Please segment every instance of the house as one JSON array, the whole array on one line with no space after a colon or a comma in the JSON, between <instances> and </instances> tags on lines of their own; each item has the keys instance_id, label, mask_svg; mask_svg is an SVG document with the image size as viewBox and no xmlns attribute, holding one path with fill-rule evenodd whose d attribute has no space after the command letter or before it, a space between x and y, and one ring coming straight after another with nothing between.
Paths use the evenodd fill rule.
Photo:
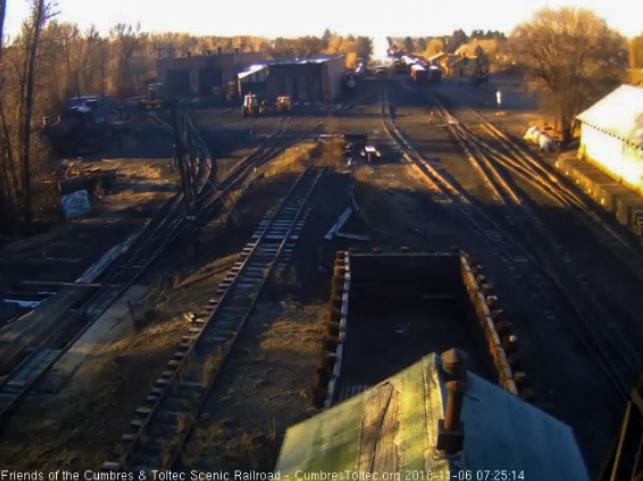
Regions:
<instances>
[{"instance_id":1,"label":"house","mask_svg":"<svg viewBox=\"0 0 643 481\"><path fill-rule=\"evenodd\" d=\"M588 481L588 474L571 428L515 395L469 372L451 368L447 357L430 354L414 364L368 389L288 429L281 450L275 471L283 478L341 480L462 479L503 479ZM321 473L339 474L345 477L315 477ZM454 383L454 377L462 380Z\"/></svg>"},{"instance_id":2,"label":"house","mask_svg":"<svg viewBox=\"0 0 643 481\"><path fill-rule=\"evenodd\" d=\"M576 117L580 124L581 133L578 157L589 161L617 180L643 194L643 88L629 85L622 85Z\"/></svg>"},{"instance_id":3,"label":"house","mask_svg":"<svg viewBox=\"0 0 643 481\"><path fill-rule=\"evenodd\" d=\"M428 60L429 64L439 66L444 76L455 77L465 77L469 75L470 68L469 64L471 59L464 55L456 54L451 54L444 52L442 52L432 56Z\"/></svg>"}]
</instances>

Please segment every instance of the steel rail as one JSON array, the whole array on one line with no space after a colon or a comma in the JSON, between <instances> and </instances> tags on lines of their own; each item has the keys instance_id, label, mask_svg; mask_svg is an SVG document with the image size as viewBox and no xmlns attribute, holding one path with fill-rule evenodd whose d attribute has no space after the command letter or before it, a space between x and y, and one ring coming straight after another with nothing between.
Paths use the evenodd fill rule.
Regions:
<instances>
[{"instance_id":1,"label":"steel rail","mask_svg":"<svg viewBox=\"0 0 643 481\"><path fill-rule=\"evenodd\" d=\"M551 300L552 295L567 303L569 308L583 321L587 320L577 309L578 305L568 298L558 282L550 277L548 272L539 273L542 269L540 262L530 251L526 250L514 236L501 227L477 206L472 203L465 192L428 162L417 149L410 144L396 125L390 113L388 98L384 91L382 107L382 115L384 127L391 137L403 147L408 161L415 163L435 187L449 198L460 214L477 229L480 234L493 244L503 242L503 248L497 253L510 265L523 272L525 276L542 296ZM620 377L615 376L610 359L605 357L604 351L596 347L596 341L588 340L585 336L594 334L592 329L586 325L586 332L582 333L572 321L571 326L581 341L622 397L626 399L627 393ZM515 250L536 269L527 269L524 262L514 262L515 254L509 255L507 250ZM444 118L448 125L456 122L447 111ZM551 305L556 311L560 311L561 305ZM466 144L465 153L473 155Z\"/></svg>"},{"instance_id":2,"label":"steel rail","mask_svg":"<svg viewBox=\"0 0 643 481\"><path fill-rule=\"evenodd\" d=\"M232 270L226 285L218 289L218 298L212 300L208 319L200 322L201 327L196 328L195 337L183 344L180 359L168 364L168 376L160 384L164 387L154 396L152 406L147 409L139 409L136 414L145 415L134 435L124 435L123 451L118 460L105 463L102 467L107 470L139 470L152 469L157 466L138 465L132 466L133 462L145 461L150 449L154 452L153 457L166 467L171 467L183 446L194 424L194 419L213 384L224 366L226 360L255 306L261 292L291 236L292 231L300 220L307 201L324 171L323 169L314 172L312 168L307 168L297 178L275 209L269 221L261 228L255 241L244 250L243 259ZM182 415L184 420L170 439L154 440L149 433L156 426L158 432L164 432L164 421L159 412L175 398L190 399L185 390L194 387L188 383L186 387L182 387L186 379L193 379L195 366L198 362L217 352L224 352L215 372L206 385L200 387L196 400L190 404L184 403ZM209 341L213 333L222 329L226 311L235 300L234 292L241 279L257 271L261 271L260 279L251 291L249 304L244 306L233 332L229 332L223 340L215 342ZM282 212L286 212L289 222L276 249L270 251L270 255L264 254L262 249L266 246L265 240L277 222L283 223ZM266 267L249 269L253 262ZM303 180L310 182L307 186ZM299 193L303 185L304 191Z\"/></svg>"}]
</instances>

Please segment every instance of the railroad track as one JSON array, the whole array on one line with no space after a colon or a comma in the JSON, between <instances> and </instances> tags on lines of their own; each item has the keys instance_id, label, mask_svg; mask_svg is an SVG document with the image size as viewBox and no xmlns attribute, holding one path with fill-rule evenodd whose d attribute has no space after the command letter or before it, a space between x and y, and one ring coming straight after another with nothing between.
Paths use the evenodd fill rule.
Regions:
<instances>
[{"instance_id":1,"label":"railroad track","mask_svg":"<svg viewBox=\"0 0 643 481\"><path fill-rule=\"evenodd\" d=\"M564 291L579 318L583 319L588 335L588 341L594 344L595 355L609 365L610 377L625 399L640 371L641 354L640 347L643 343L643 332L622 332L614 322L610 314L597 299L597 294L582 271L562 245L556 240L534 210L529 199L514 182L508 171L515 173L524 165L531 173L532 185L540 186L540 190L550 193L551 198L559 198L562 206L582 208L581 200L562 186L558 186L545 174L549 174L531 158L528 164L523 152L520 160L514 161L496 150L490 148L464 125L458 121L442 106L438 105L451 131L471 160L478 167L487 182L502 199L504 204L514 220L514 224L535 257L545 268L549 278L559 290ZM496 131L488 127L499 137Z\"/></svg>"},{"instance_id":2,"label":"railroad track","mask_svg":"<svg viewBox=\"0 0 643 481\"><path fill-rule=\"evenodd\" d=\"M429 161L410 143L396 125L391 115L387 95L384 91L381 106L383 123L386 131L401 147L405 158L419 168L435 190L448 199L462 217L474 227L473 234L479 241L488 243L488 248L507 268L517 283L531 286L539 301L534 303L540 307L544 318L554 323L567 324L583 344L623 399L629 399L630 386L638 374L639 364L639 354L631 343L622 338L616 343L604 326L612 324L612 320L598 307L597 311L588 312L586 305L594 307L598 303L586 289L573 266L569 266L571 259L563 253L544 225L526 203L521 193L494 166L448 112L443 112L446 123L471 161L481 173L495 195L506 208L509 214L509 221L502 224L490 217L478 203L454 181L438 163Z\"/></svg>"},{"instance_id":3,"label":"railroad track","mask_svg":"<svg viewBox=\"0 0 643 481\"><path fill-rule=\"evenodd\" d=\"M204 189L197 200L197 221L201 223L205 222L219 203L223 201L228 192L232 191L252 173L256 167L279 154L283 148L277 144L277 141L287 133L290 127L292 121L292 117L282 117L278 128L258 147L249 155L235 165L226 178L218 185L208 184Z\"/></svg>"},{"instance_id":4,"label":"railroad track","mask_svg":"<svg viewBox=\"0 0 643 481\"><path fill-rule=\"evenodd\" d=\"M480 121L480 126L486 135L490 136L495 146L484 140L461 122L451 124L463 130L463 134L486 156L495 164L516 176L533 188L546 195L561 207L573 209L583 223L593 231L598 227L602 230L604 237L608 240L609 248L637 278L643 280L643 252L641 248L640 239L638 245L630 241L622 234L618 232L597 213L592 201L588 201L566 186L566 180L552 172L528 151L512 140L486 117L474 109L469 109ZM456 120L454 116L434 97L432 100L443 113Z\"/></svg>"},{"instance_id":5,"label":"railroad track","mask_svg":"<svg viewBox=\"0 0 643 481\"><path fill-rule=\"evenodd\" d=\"M189 435L204 401L222 369L229 354L254 308L264 286L273 272L282 264L281 258L290 254L310 212L306 204L325 169L308 167L297 178L278 205L260 222L251 242L246 245L235 265L230 270L202 312L195 319L166 369L156 381L144 405L137 409L134 418L130 423L130 431L124 434L115 460L104 463L103 469L109 471L146 471L172 467Z\"/></svg>"},{"instance_id":6,"label":"railroad track","mask_svg":"<svg viewBox=\"0 0 643 481\"><path fill-rule=\"evenodd\" d=\"M0 366L7 366L8 373L0 383L0 428L4 425L24 397L34 385L79 338L145 271L194 220L188 219L182 207L184 193L176 193L156 214L132 242L93 279L91 285L72 287L51 305L45 304L48 319L26 332L17 333L16 341L0 351ZM290 119L280 121L280 126L268 139L249 156L239 162L217 187L207 182L208 174L205 169L200 169L198 181L199 190L193 214L197 220L204 222L209 218L218 206L217 201L245 180L256 167L280 151L272 144L288 130ZM210 158L203 140L198 140L201 155Z\"/></svg>"}]
</instances>

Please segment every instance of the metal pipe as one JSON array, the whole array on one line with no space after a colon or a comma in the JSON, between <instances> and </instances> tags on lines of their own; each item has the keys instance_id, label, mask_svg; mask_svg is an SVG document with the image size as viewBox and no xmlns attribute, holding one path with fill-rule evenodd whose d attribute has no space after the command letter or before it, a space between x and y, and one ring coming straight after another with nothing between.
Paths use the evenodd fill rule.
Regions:
<instances>
[{"instance_id":1,"label":"metal pipe","mask_svg":"<svg viewBox=\"0 0 643 481\"><path fill-rule=\"evenodd\" d=\"M450 381L445 384L447 392L447 397L446 412L444 422L444 427L446 431L458 431L460 428L460 422L463 399L464 385L461 381Z\"/></svg>"}]
</instances>

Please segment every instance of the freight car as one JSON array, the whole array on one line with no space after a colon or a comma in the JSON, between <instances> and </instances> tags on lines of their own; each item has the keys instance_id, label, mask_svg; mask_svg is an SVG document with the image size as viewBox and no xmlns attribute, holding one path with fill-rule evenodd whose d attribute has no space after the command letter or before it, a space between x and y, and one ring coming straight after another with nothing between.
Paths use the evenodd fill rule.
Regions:
<instances>
[{"instance_id":1,"label":"freight car","mask_svg":"<svg viewBox=\"0 0 643 481\"><path fill-rule=\"evenodd\" d=\"M387 80L389 77L389 71L387 67L381 66L382 67L377 67L375 71L375 78L381 80Z\"/></svg>"},{"instance_id":2,"label":"freight car","mask_svg":"<svg viewBox=\"0 0 643 481\"><path fill-rule=\"evenodd\" d=\"M432 84L440 83L441 81L442 74L439 66L437 65L432 65L429 67L428 74L428 82Z\"/></svg>"},{"instance_id":3,"label":"freight car","mask_svg":"<svg viewBox=\"0 0 643 481\"><path fill-rule=\"evenodd\" d=\"M425 67L418 63L411 66L410 71L411 79L417 83L422 84L426 83L428 79L428 72Z\"/></svg>"}]
</instances>

